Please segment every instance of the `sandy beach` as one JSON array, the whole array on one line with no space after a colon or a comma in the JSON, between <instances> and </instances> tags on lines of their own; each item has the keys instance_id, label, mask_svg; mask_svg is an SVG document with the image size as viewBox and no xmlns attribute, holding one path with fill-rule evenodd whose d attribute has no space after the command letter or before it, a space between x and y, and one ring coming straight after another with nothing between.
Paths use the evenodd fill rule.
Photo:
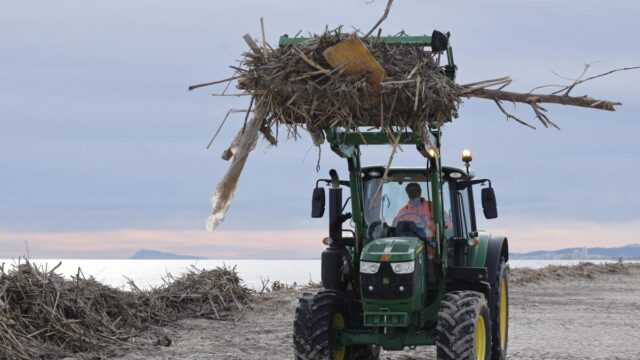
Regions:
<instances>
[{"instance_id":1,"label":"sandy beach","mask_svg":"<svg viewBox=\"0 0 640 360\"><path fill-rule=\"evenodd\" d=\"M510 289L510 320L508 358L516 360L571 359L640 359L640 267L634 266L625 274L603 274L562 277L558 279L523 284L522 274L513 274L514 283ZM155 329L148 337L165 335L173 341L169 347L155 346L126 353L120 359L293 359L292 340L292 320L300 291L287 291L263 296L251 309L247 309L238 321L217 321L197 319L188 319L177 322L174 326ZM381 359L435 359L435 347L423 347L401 352L382 352Z\"/></svg>"}]
</instances>

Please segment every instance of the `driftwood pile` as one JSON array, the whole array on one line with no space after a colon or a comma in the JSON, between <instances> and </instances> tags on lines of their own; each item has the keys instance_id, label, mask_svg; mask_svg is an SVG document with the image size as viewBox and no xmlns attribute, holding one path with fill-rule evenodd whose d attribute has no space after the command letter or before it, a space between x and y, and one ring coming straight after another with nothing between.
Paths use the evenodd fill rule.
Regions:
<instances>
[{"instance_id":1,"label":"driftwood pile","mask_svg":"<svg viewBox=\"0 0 640 360\"><path fill-rule=\"evenodd\" d=\"M632 271L636 271L640 270L640 264L636 263L624 263L621 261L613 263L608 263L596 264L589 262L582 262L576 265L571 266L561 265L549 265L539 269L523 268L509 269L509 280L511 284L520 284L537 283L545 281L551 281L571 278L591 280L604 275L621 274L628 274Z\"/></svg>"},{"instance_id":2,"label":"driftwood pile","mask_svg":"<svg viewBox=\"0 0 640 360\"><path fill-rule=\"evenodd\" d=\"M362 127L374 127L388 132L411 131L423 134L428 127L437 128L455 117L460 99L458 86L447 77L437 61L440 55L426 52L422 46L416 46L386 43L376 38L362 39L351 33L343 33L339 28L313 37L301 44L282 46L272 50L259 49L245 53L244 68L238 68L239 76L237 87L255 96L257 104L267 111L261 130L266 140L275 146L278 138L272 134L272 130L277 133L280 126L285 126L287 134L297 138L299 126L313 134L316 145L322 144L322 129L341 128L356 132ZM348 74L346 65L332 68L322 52L343 41L358 38L387 74L382 82L373 82L369 73Z\"/></svg>"},{"instance_id":3,"label":"driftwood pile","mask_svg":"<svg viewBox=\"0 0 640 360\"><path fill-rule=\"evenodd\" d=\"M580 76L565 85L546 85L521 93L503 90L512 82L509 76L467 84L457 84L449 79L440 63L443 52L436 53L429 47L411 44L393 44L382 41L379 26L388 14L393 0L389 0L383 16L367 34L358 31L350 33L343 32L342 27L309 37L303 43L273 47L266 42L263 21L260 45L248 33L243 37L249 48L238 66L230 66L236 72L228 79L190 86L189 90L217 84L227 84L227 88L216 96L247 96L251 98L242 127L231 144L223 153L223 159L232 161L229 169L214 191L211 199L213 210L207 221L207 228L212 231L222 222L232 200L239 177L249 154L255 148L260 132L271 145L277 145L282 127L287 138L297 138L301 129L308 131L317 147L325 141L322 130L339 128L356 133L365 129L377 129L388 134L395 151L398 144L393 144L399 133L409 131L418 135L427 142L426 131L430 128L440 128L457 117L459 105L466 99L477 98L493 101L507 118L532 128L531 124L505 109L504 102L525 104L531 108L533 117L545 127L558 127L550 118L543 104L549 103L612 111L619 102L595 99L588 96L574 96L570 93L581 83L619 71L639 68L637 67L618 69L586 78L588 64ZM338 61L327 54L346 42L357 43L367 50L351 52L352 57ZM241 92L233 94L226 93L229 84L235 80ZM360 72L354 71L355 64L367 63ZM555 88L551 93L540 93L541 89ZM215 138L226 121L226 116L216 133Z\"/></svg>"},{"instance_id":4,"label":"driftwood pile","mask_svg":"<svg viewBox=\"0 0 640 360\"><path fill-rule=\"evenodd\" d=\"M208 271L193 269L185 275L175 279L168 279L166 285L149 291L141 291L132 284L135 291L123 291L101 284L91 277L85 278L81 271L69 280L56 273L56 268L49 270L40 269L27 261L4 270L5 265L0 266L0 359L56 359L82 352L106 355L115 348L139 346L142 342L135 337L152 325L161 325L166 322L188 317L206 317L216 319L235 318L250 299L250 291L242 285L234 269L218 268Z\"/></svg>"}]
</instances>

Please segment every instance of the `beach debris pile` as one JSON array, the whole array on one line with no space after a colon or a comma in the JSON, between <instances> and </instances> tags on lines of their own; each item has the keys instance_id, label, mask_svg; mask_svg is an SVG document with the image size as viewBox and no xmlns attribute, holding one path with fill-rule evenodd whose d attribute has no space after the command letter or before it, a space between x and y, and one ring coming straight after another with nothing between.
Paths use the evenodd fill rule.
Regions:
<instances>
[{"instance_id":1,"label":"beach debris pile","mask_svg":"<svg viewBox=\"0 0 640 360\"><path fill-rule=\"evenodd\" d=\"M592 280L599 276L611 274L629 274L630 269L640 269L640 264L636 263L624 263L621 261L617 262L597 264L589 262L582 262L573 266L561 265L549 265L539 269L525 268L509 269L509 280L511 284L519 284L536 283L544 281L549 281L560 280L570 278L579 278Z\"/></svg>"},{"instance_id":2,"label":"beach debris pile","mask_svg":"<svg viewBox=\"0 0 640 360\"><path fill-rule=\"evenodd\" d=\"M531 91L519 93L504 90L513 80L508 76L466 84L457 84L446 73L454 69L440 65L440 57L446 57L446 46L440 49L409 41L384 42L379 26L389 13L392 0L387 3L383 16L367 34L359 31L345 32L342 26L310 36L299 42L291 41L275 48L267 42L262 20L262 39L259 43L249 34L243 35L249 49L243 54L239 66L231 66L235 74L227 79L190 86L189 90L219 84L228 84L226 89L215 96L246 96L250 98L244 121L231 144L222 154L223 159L231 161L230 167L216 188L211 198L213 208L206 225L209 230L215 229L223 220L233 198L238 181L249 154L256 147L260 133L269 144L276 146L284 133L287 139L297 139L302 131L308 132L317 147L325 141L325 130L337 129L357 133L364 129L375 129L388 134L395 151L398 145L392 142L403 132L413 132L428 145L427 129L437 129L457 118L459 106L465 99L478 98L493 101L506 118L532 128L531 123L505 109L504 102L525 104L531 108L533 117L545 127L558 127L550 118L542 104L549 103L612 111L619 102L571 95L578 84L619 71L634 69L639 67L618 69L590 77L585 76L590 65L586 65L581 75L569 84L541 86ZM233 81L241 92L230 94L225 91ZM215 139L231 112L244 112L234 109L229 112L216 132ZM439 33L441 42L447 43L449 35ZM545 88L554 88L552 93L540 93ZM394 38L409 37L403 31Z\"/></svg>"},{"instance_id":3,"label":"beach debris pile","mask_svg":"<svg viewBox=\"0 0 640 360\"><path fill-rule=\"evenodd\" d=\"M79 352L107 355L114 349L138 347L144 344L137 336L152 325L159 325L182 318L193 317L205 317L224 320L238 318L241 311L250 301L251 291L241 284L234 268L218 268L211 270L191 269L186 275L176 278L168 278L165 285L148 291L139 290L132 282L133 291L120 290L101 284L91 277L85 277L80 270L69 280L55 272L60 265L48 270L40 268L22 259L17 265L0 265L0 359L46 359L63 358Z\"/></svg>"},{"instance_id":4,"label":"beach debris pile","mask_svg":"<svg viewBox=\"0 0 640 360\"><path fill-rule=\"evenodd\" d=\"M241 280L234 268L217 268L209 270L200 269L192 266L187 272L178 277L168 275L163 286L150 291L140 290L131 280L129 283L143 309L149 309L155 319L168 322L178 318L193 317L220 320L238 320L244 306L251 302L252 291L241 284Z\"/></svg>"}]
</instances>

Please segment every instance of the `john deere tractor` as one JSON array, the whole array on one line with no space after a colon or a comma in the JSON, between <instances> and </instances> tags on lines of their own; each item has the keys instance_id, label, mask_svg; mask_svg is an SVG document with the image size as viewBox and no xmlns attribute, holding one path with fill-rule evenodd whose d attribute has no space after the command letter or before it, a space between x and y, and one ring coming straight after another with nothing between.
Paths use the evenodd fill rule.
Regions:
<instances>
[{"instance_id":1,"label":"john deere tractor","mask_svg":"<svg viewBox=\"0 0 640 360\"><path fill-rule=\"evenodd\" d=\"M303 294L295 313L293 340L296 359L312 360L319 359L377 359L381 349L398 350L424 345L436 345L438 359L502 360L506 358L508 334L508 283L506 265L509 257L507 238L477 228L474 193L479 190L484 216L488 219L497 218L495 195L489 179L478 179L469 170L470 152L463 153L466 168L442 166L440 156L441 130L429 129L428 140L410 131L393 134L393 142L385 132L364 131L356 133L338 129L325 129L325 135L334 153L347 160L348 180L340 179L337 171L331 169L329 178L317 180L313 193L312 217L322 217L328 206L329 234L324 240L327 247L322 254L321 272L323 289L315 294ZM397 140L403 145L415 145L418 152L425 157L425 165L412 168L391 168L361 165L361 149L365 146L392 144ZM424 229L422 224L398 216L399 210L409 202L407 187L410 183L430 208L429 229ZM382 38L382 41L413 41L432 47L432 36L417 37ZM451 48L446 44L448 63L444 70L453 80L455 73ZM343 188L349 189L349 199L343 204ZM305 40L282 38L281 44ZM325 199L325 186L329 187L328 204ZM350 212L344 212L350 203Z\"/></svg>"}]
</instances>

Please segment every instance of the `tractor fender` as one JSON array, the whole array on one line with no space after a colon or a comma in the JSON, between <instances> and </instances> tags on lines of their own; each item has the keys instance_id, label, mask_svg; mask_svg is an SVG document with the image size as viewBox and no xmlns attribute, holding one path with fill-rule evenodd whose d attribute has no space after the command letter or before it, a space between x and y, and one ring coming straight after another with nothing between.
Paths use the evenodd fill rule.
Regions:
<instances>
[{"instance_id":1,"label":"tractor fender","mask_svg":"<svg viewBox=\"0 0 640 360\"><path fill-rule=\"evenodd\" d=\"M487 274L490 281L496 278L500 262L500 258L504 257L505 261L508 261L509 257L508 245L508 241L506 237L497 235L491 235L488 241L485 261L485 265L487 269Z\"/></svg>"}]
</instances>

